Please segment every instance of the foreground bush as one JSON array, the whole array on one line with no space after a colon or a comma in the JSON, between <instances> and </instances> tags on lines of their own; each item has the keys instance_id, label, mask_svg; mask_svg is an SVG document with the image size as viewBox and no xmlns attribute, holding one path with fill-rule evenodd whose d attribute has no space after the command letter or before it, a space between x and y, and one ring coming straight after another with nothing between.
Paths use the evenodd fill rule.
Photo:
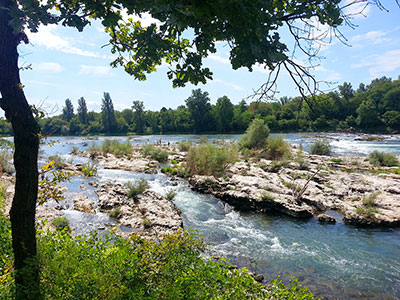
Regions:
<instances>
[{"instance_id":1,"label":"foreground bush","mask_svg":"<svg viewBox=\"0 0 400 300\"><path fill-rule=\"evenodd\" d=\"M239 142L241 148L252 149L261 149L265 147L267 142L267 139L269 135L270 131L267 125L265 125L263 120L259 119L254 119Z\"/></svg>"},{"instance_id":2,"label":"foreground bush","mask_svg":"<svg viewBox=\"0 0 400 300\"><path fill-rule=\"evenodd\" d=\"M317 155L330 155L331 151L331 147L329 141L325 139L319 139L321 140L316 140L310 147L310 154Z\"/></svg>"},{"instance_id":3,"label":"foreground bush","mask_svg":"<svg viewBox=\"0 0 400 300\"><path fill-rule=\"evenodd\" d=\"M155 160L162 163L168 161L168 157L169 153L166 151L154 146L155 145L150 144L146 144L143 148L142 150L142 154L146 157L151 157L151 159Z\"/></svg>"},{"instance_id":4,"label":"foreground bush","mask_svg":"<svg viewBox=\"0 0 400 300\"><path fill-rule=\"evenodd\" d=\"M391 166L398 166L399 164L397 157L395 155L375 150L368 155L368 159L372 165L380 167L381 166L393 167Z\"/></svg>"},{"instance_id":5,"label":"foreground bush","mask_svg":"<svg viewBox=\"0 0 400 300\"><path fill-rule=\"evenodd\" d=\"M235 162L238 156L238 152L235 146L225 146L217 147L211 144L207 143L208 144L201 144L197 146L192 146L189 151L187 157L187 169L190 175L210 175L221 176L229 165Z\"/></svg>"},{"instance_id":6,"label":"foreground bush","mask_svg":"<svg viewBox=\"0 0 400 300\"><path fill-rule=\"evenodd\" d=\"M307 300L312 299L312 293L298 285L295 280L287 289L280 280L274 280L267 288L257 283L246 273L233 267L223 259L216 261L208 260L201 254L205 247L201 240L189 232L182 232L165 237L161 242L154 242L134 235L128 240L115 235L99 236L95 231L87 236L72 237L68 232L38 232L38 258L41 269L41 290L43 299L61 300L92 299L128 299L142 300L159 299L173 300L188 299L192 300L227 299L280 299ZM14 299L14 293L10 223L0 209L0 299Z\"/></svg>"}]
</instances>

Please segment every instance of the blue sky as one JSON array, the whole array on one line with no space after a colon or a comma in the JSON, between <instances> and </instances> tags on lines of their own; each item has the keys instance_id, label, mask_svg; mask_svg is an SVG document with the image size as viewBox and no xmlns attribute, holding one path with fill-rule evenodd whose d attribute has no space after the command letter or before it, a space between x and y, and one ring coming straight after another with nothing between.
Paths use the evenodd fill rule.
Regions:
<instances>
[{"instance_id":1,"label":"blue sky","mask_svg":"<svg viewBox=\"0 0 400 300\"><path fill-rule=\"evenodd\" d=\"M252 72L242 69L236 71L232 70L228 60L229 48L221 42L218 46L218 52L207 59L206 63L214 73L213 80L197 86L189 85L184 88L173 88L166 75L167 67L162 65L156 73L150 74L145 82L136 81L120 68L115 69L108 66L113 57L110 53L110 47L101 47L107 43L108 36L97 22L80 33L73 29L54 25L41 27L39 33L29 34L31 44L20 46L20 66L32 65L32 70L23 70L21 75L28 101L36 105L40 105L50 113L60 114L66 98L70 98L76 108L78 98L85 97L90 110L100 111L103 92L109 92L113 100L115 109L120 110L131 107L133 100L143 101L146 109L158 110L163 107L172 108L184 104L184 100L190 96L192 89L199 88L210 93L211 102L215 103L217 98L226 95L235 104L251 95L259 86L267 80L268 72L260 65ZM325 57L313 71L319 80L335 82L330 88L349 81L356 89L361 82L368 83L374 78L385 76L397 79L400 74L400 8L391 0L384 3L389 13L370 6L362 12L366 16L357 16L352 21L358 27L341 26L341 31L351 46L347 46L336 39L321 48L320 55ZM298 92L287 74L282 73L278 82L279 96L299 96ZM152 20L145 18L144 23ZM326 85L322 89L329 89Z\"/></svg>"}]
</instances>

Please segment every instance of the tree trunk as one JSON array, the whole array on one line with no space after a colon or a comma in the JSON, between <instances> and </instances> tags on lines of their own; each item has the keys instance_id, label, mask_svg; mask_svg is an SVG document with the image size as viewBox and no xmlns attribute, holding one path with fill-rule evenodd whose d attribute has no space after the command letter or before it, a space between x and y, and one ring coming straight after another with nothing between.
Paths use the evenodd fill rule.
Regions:
<instances>
[{"instance_id":1,"label":"tree trunk","mask_svg":"<svg viewBox=\"0 0 400 300\"><path fill-rule=\"evenodd\" d=\"M23 32L15 33L9 25L11 18L8 13L10 8L15 4L13 0L0 0L0 88L1 98L0 105L6 116L11 122L14 133L14 142L15 146L14 161L16 176L15 192L10 213L10 217L12 228L12 241L14 257L16 292L16 299L40 299L38 264L35 260L37 254L35 228L35 214L38 186L38 177L37 162L39 143L39 127L27 102L19 77L18 56L17 48L21 41L28 40Z\"/></svg>"}]
</instances>

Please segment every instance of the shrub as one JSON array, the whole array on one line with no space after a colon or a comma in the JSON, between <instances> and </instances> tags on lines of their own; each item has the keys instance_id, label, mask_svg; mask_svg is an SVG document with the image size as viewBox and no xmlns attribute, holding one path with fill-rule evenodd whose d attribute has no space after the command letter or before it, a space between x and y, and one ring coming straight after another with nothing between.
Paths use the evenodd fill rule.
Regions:
<instances>
[{"instance_id":1,"label":"shrub","mask_svg":"<svg viewBox=\"0 0 400 300\"><path fill-rule=\"evenodd\" d=\"M95 164L91 163L85 163L82 168L82 172L85 177L89 177L96 176L97 174L97 168Z\"/></svg>"},{"instance_id":2,"label":"shrub","mask_svg":"<svg viewBox=\"0 0 400 300\"><path fill-rule=\"evenodd\" d=\"M70 229L70 227L68 219L65 217L56 217L51 220L52 225L57 229L55 230L62 231L69 231Z\"/></svg>"},{"instance_id":3,"label":"shrub","mask_svg":"<svg viewBox=\"0 0 400 300\"><path fill-rule=\"evenodd\" d=\"M133 151L132 147L129 142L122 143L117 140L111 140L107 139L102 143L101 147L101 151L104 153L110 153L114 155L119 158L125 156L131 155Z\"/></svg>"},{"instance_id":4,"label":"shrub","mask_svg":"<svg viewBox=\"0 0 400 300\"><path fill-rule=\"evenodd\" d=\"M178 143L178 149L181 151L185 152L189 151L189 150L192 145L192 141L188 140L189 141L183 140Z\"/></svg>"},{"instance_id":5,"label":"shrub","mask_svg":"<svg viewBox=\"0 0 400 300\"><path fill-rule=\"evenodd\" d=\"M224 145L220 147L217 147L211 144L207 143L208 144L201 144L195 147L191 147L188 153L187 158L187 169L190 175L210 175L221 176L229 165L233 163L237 159L238 155L237 148L233 146Z\"/></svg>"},{"instance_id":6,"label":"shrub","mask_svg":"<svg viewBox=\"0 0 400 300\"><path fill-rule=\"evenodd\" d=\"M169 200L173 200L175 197L177 193L175 192L177 191L175 191L171 189L172 190L169 190L166 194L166 198Z\"/></svg>"},{"instance_id":7,"label":"shrub","mask_svg":"<svg viewBox=\"0 0 400 300\"><path fill-rule=\"evenodd\" d=\"M51 155L53 156L49 156L48 159L50 161L54 161L53 166L55 169L59 170L63 169L66 165L66 163L63 158L59 155Z\"/></svg>"},{"instance_id":8,"label":"shrub","mask_svg":"<svg viewBox=\"0 0 400 300\"><path fill-rule=\"evenodd\" d=\"M369 154L368 159L372 165L380 167L381 166L393 167L391 166L398 166L399 164L397 157L395 155L375 150Z\"/></svg>"},{"instance_id":9,"label":"shrub","mask_svg":"<svg viewBox=\"0 0 400 300\"><path fill-rule=\"evenodd\" d=\"M267 158L273 160L279 160L283 158L284 157L290 157L291 153L289 144L280 136L281 137L268 138L267 141Z\"/></svg>"},{"instance_id":10,"label":"shrub","mask_svg":"<svg viewBox=\"0 0 400 300\"><path fill-rule=\"evenodd\" d=\"M168 157L169 153L166 151L156 147L153 145L151 144L147 144L143 147L142 152L145 157L151 157L151 159L155 160L161 163L166 162L168 161Z\"/></svg>"},{"instance_id":11,"label":"shrub","mask_svg":"<svg viewBox=\"0 0 400 300\"><path fill-rule=\"evenodd\" d=\"M131 183L131 182L126 183L126 188L128 189L127 193L127 197L132 199L135 200L137 199L137 196L143 193L149 187L148 182L146 179L142 178L137 180L136 179L135 183Z\"/></svg>"},{"instance_id":12,"label":"shrub","mask_svg":"<svg viewBox=\"0 0 400 300\"><path fill-rule=\"evenodd\" d=\"M118 219L121 215L121 211L120 207L117 207L113 209L109 212L109 216L112 218Z\"/></svg>"},{"instance_id":13,"label":"shrub","mask_svg":"<svg viewBox=\"0 0 400 300\"><path fill-rule=\"evenodd\" d=\"M265 125L263 120L259 119L254 119L239 142L241 148L254 149L260 149L265 147L267 142L267 139L269 135L270 131L267 125Z\"/></svg>"},{"instance_id":14,"label":"shrub","mask_svg":"<svg viewBox=\"0 0 400 300\"><path fill-rule=\"evenodd\" d=\"M374 218L376 212L377 214L378 210L376 207L372 207L371 206L367 207L357 207L355 211L358 214L363 216L367 218Z\"/></svg>"},{"instance_id":15,"label":"shrub","mask_svg":"<svg viewBox=\"0 0 400 300\"><path fill-rule=\"evenodd\" d=\"M316 140L310 147L310 154L317 155L330 155L331 151L331 149L330 142L326 139L319 139L321 140Z\"/></svg>"},{"instance_id":16,"label":"shrub","mask_svg":"<svg viewBox=\"0 0 400 300\"><path fill-rule=\"evenodd\" d=\"M38 237L38 259L41 266L40 273L42 295L44 299L96 299L100 300L133 299L251 299L298 299L309 300L313 299L312 293L293 280L287 288L280 281L274 280L266 287L259 284L244 270L237 269L224 259L214 260L206 260L202 254L205 247L201 239L189 232L181 232L166 236L159 242L141 238L133 233L129 239L110 234L100 236L96 231L88 235L75 237L61 232L42 232ZM0 269L0 273L4 270L9 273L10 281L2 275L1 279L0 298L5 299L13 299L7 296L15 289L11 272L12 268ZM12 264L12 257L2 257L8 266ZM8 242L11 248L11 238L7 238Z\"/></svg>"}]
</instances>

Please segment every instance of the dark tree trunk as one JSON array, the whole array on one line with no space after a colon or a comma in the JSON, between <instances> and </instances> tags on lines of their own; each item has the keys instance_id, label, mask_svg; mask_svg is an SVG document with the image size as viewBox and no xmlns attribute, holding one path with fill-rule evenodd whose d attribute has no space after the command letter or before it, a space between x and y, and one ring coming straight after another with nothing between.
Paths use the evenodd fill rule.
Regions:
<instances>
[{"instance_id":1,"label":"dark tree trunk","mask_svg":"<svg viewBox=\"0 0 400 300\"><path fill-rule=\"evenodd\" d=\"M12 229L12 242L14 254L15 278L17 299L40 299L39 282L39 270L35 259L37 254L35 228L35 214L38 186L38 177L37 162L39 142L39 127L27 102L19 77L18 56L17 48L21 41L26 41L26 37L23 32L15 33L9 25L10 18L8 8L15 4L13 0L0 0L0 87L1 99L0 106L5 112L7 119L11 121L14 134L15 151L14 156L14 162L16 173L15 193L10 214Z\"/></svg>"}]
</instances>

